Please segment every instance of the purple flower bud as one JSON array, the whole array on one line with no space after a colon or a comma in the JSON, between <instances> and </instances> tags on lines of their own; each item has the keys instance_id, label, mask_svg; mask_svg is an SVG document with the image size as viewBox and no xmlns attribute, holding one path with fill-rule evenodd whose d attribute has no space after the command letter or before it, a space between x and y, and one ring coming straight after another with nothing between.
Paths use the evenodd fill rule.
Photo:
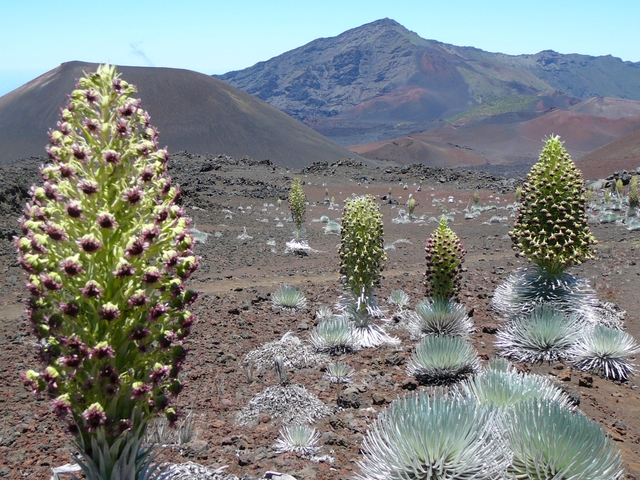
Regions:
<instances>
[{"instance_id":1,"label":"purple flower bud","mask_svg":"<svg viewBox=\"0 0 640 480\"><path fill-rule=\"evenodd\" d=\"M71 146L72 153L75 158L83 163L87 161L90 155L90 151L83 145L79 145L75 143Z\"/></svg>"},{"instance_id":2,"label":"purple flower bud","mask_svg":"<svg viewBox=\"0 0 640 480\"><path fill-rule=\"evenodd\" d=\"M106 163L116 165L120 164L120 156L116 151L112 150L105 150L103 154L103 159Z\"/></svg>"},{"instance_id":3,"label":"purple flower bud","mask_svg":"<svg viewBox=\"0 0 640 480\"><path fill-rule=\"evenodd\" d=\"M104 425L107 418L103 408L99 403L94 403L88 407L82 414L84 420L88 431L92 432Z\"/></svg>"},{"instance_id":4,"label":"purple flower bud","mask_svg":"<svg viewBox=\"0 0 640 480\"><path fill-rule=\"evenodd\" d=\"M43 292L40 288L40 286L28 281L27 280L26 285L26 286L32 296L37 297L41 297Z\"/></svg>"},{"instance_id":5,"label":"purple flower bud","mask_svg":"<svg viewBox=\"0 0 640 480\"><path fill-rule=\"evenodd\" d=\"M142 279L143 282L148 284L152 284L156 282L162 277L162 273L158 268L154 267L150 267L146 269Z\"/></svg>"},{"instance_id":6,"label":"purple flower bud","mask_svg":"<svg viewBox=\"0 0 640 480\"><path fill-rule=\"evenodd\" d=\"M70 352L74 352L82 357L86 357L88 355L89 351L88 347L75 335L71 335L73 336L61 340L61 342Z\"/></svg>"},{"instance_id":7,"label":"purple flower bud","mask_svg":"<svg viewBox=\"0 0 640 480\"><path fill-rule=\"evenodd\" d=\"M81 265L76 257L69 257L61 261L59 265L69 277L73 277L84 270L83 266Z\"/></svg>"},{"instance_id":8,"label":"purple flower bud","mask_svg":"<svg viewBox=\"0 0 640 480\"><path fill-rule=\"evenodd\" d=\"M127 276L131 276L135 274L136 270L130 263L123 259L121 259L117 265L116 270L112 272L116 277L123 278Z\"/></svg>"},{"instance_id":9,"label":"purple flower bud","mask_svg":"<svg viewBox=\"0 0 640 480\"><path fill-rule=\"evenodd\" d=\"M139 290L130 297L128 301L128 304L132 307L142 306L146 304L148 300L146 295L143 291Z\"/></svg>"},{"instance_id":10,"label":"purple flower bud","mask_svg":"<svg viewBox=\"0 0 640 480\"><path fill-rule=\"evenodd\" d=\"M91 280L86 283L84 288L81 289L82 294L86 297L91 298L98 298L102 295L103 289L95 281Z\"/></svg>"},{"instance_id":11,"label":"purple flower bud","mask_svg":"<svg viewBox=\"0 0 640 480\"><path fill-rule=\"evenodd\" d=\"M85 253L92 254L99 250L102 246L102 243L92 234L87 234L80 238L76 243Z\"/></svg>"},{"instance_id":12,"label":"purple flower bud","mask_svg":"<svg viewBox=\"0 0 640 480\"><path fill-rule=\"evenodd\" d=\"M122 118L118 118L115 123L116 131L119 137L121 138L125 138L129 136L130 136L130 129L127 120L126 120Z\"/></svg>"},{"instance_id":13,"label":"purple flower bud","mask_svg":"<svg viewBox=\"0 0 640 480\"><path fill-rule=\"evenodd\" d=\"M57 186L52 184L49 182L45 182L43 186L46 198L53 201L60 201L63 197L58 193Z\"/></svg>"},{"instance_id":14,"label":"purple flower bud","mask_svg":"<svg viewBox=\"0 0 640 480\"><path fill-rule=\"evenodd\" d=\"M48 251L38 240L32 233L29 238L32 251L38 254L44 254L48 253Z\"/></svg>"},{"instance_id":15,"label":"purple flower bud","mask_svg":"<svg viewBox=\"0 0 640 480\"><path fill-rule=\"evenodd\" d=\"M96 221L100 228L107 229L112 229L117 227L118 225L113 214L109 212L102 212L97 215Z\"/></svg>"},{"instance_id":16,"label":"purple flower bud","mask_svg":"<svg viewBox=\"0 0 640 480\"><path fill-rule=\"evenodd\" d=\"M71 413L71 404L68 399L68 395L62 395L52 400L51 405L53 411L59 418L63 418Z\"/></svg>"},{"instance_id":17,"label":"purple flower bud","mask_svg":"<svg viewBox=\"0 0 640 480\"><path fill-rule=\"evenodd\" d=\"M78 183L78 188L84 193L88 195L92 195L98 192L99 191L99 187L97 183L97 182L89 180L83 180Z\"/></svg>"},{"instance_id":18,"label":"purple flower bud","mask_svg":"<svg viewBox=\"0 0 640 480\"><path fill-rule=\"evenodd\" d=\"M79 366L82 362L82 358L78 355L74 354L68 356L62 357L59 358L60 363L70 368L75 368Z\"/></svg>"},{"instance_id":19,"label":"purple flower bud","mask_svg":"<svg viewBox=\"0 0 640 480\"><path fill-rule=\"evenodd\" d=\"M165 331L158 339L159 343L162 348L168 348L177 340L177 336L175 332L169 331Z\"/></svg>"},{"instance_id":20,"label":"purple flower bud","mask_svg":"<svg viewBox=\"0 0 640 480\"><path fill-rule=\"evenodd\" d=\"M132 387L132 399L139 401L145 399L147 395L151 390L151 386L140 382L135 382Z\"/></svg>"},{"instance_id":21,"label":"purple flower bud","mask_svg":"<svg viewBox=\"0 0 640 480\"><path fill-rule=\"evenodd\" d=\"M70 302L68 303L61 303L60 308L63 314L64 314L71 317L75 317L79 314L80 310L78 305L74 302Z\"/></svg>"},{"instance_id":22,"label":"purple flower bud","mask_svg":"<svg viewBox=\"0 0 640 480\"><path fill-rule=\"evenodd\" d=\"M34 220L45 221L46 217L44 210L39 206L28 203L25 208L25 215L29 218Z\"/></svg>"},{"instance_id":23,"label":"purple flower bud","mask_svg":"<svg viewBox=\"0 0 640 480\"><path fill-rule=\"evenodd\" d=\"M76 425L75 421L71 421L67 423L67 431L72 435L77 436L78 432L79 434L79 429L77 423Z\"/></svg>"},{"instance_id":24,"label":"purple flower bud","mask_svg":"<svg viewBox=\"0 0 640 480\"><path fill-rule=\"evenodd\" d=\"M150 333L150 331L143 327L139 327L139 326L133 328L129 337L130 341L138 341L148 337Z\"/></svg>"},{"instance_id":25,"label":"purple flower bud","mask_svg":"<svg viewBox=\"0 0 640 480\"><path fill-rule=\"evenodd\" d=\"M62 287L62 283L56 278L51 274L45 273L47 274L41 274L39 278L42 283L46 289L54 291L60 290Z\"/></svg>"},{"instance_id":26,"label":"purple flower bud","mask_svg":"<svg viewBox=\"0 0 640 480\"><path fill-rule=\"evenodd\" d=\"M94 348L90 350L91 357L98 359L104 359L113 358L115 353L114 349L105 342L101 342L94 347Z\"/></svg>"},{"instance_id":27,"label":"purple flower bud","mask_svg":"<svg viewBox=\"0 0 640 480\"><path fill-rule=\"evenodd\" d=\"M121 93L123 88L122 81L120 78L114 78L112 81L112 87L115 92L119 94L120 93Z\"/></svg>"},{"instance_id":28,"label":"purple flower bud","mask_svg":"<svg viewBox=\"0 0 640 480\"><path fill-rule=\"evenodd\" d=\"M157 213L155 219L156 224L160 224L162 223L168 218L169 212L167 208L164 208Z\"/></svg>"},{"instance_id":29,"label":"purple flower bud","mask_svg":"<svg viewBox=\"0 0 640 480\"><path fill-rule=\"evenodd\" d=\"M142 231L141 233L141 237L146 241L150 243L152 242L156 239L160 232L157 226L153 226L152 228L148 227L145 226Z\"/></svg>"},{"instance_id":30,"label":"purple flower bud","mask_svg":"<svg viewBox=\"0 0 640 480\"><path fill-rule=\"evenodd\" d=\"M107 379L110 383L117 384L119 383L119 376L117 370L111 365L105 365L100 368L99 375L100 378Z\"/></svg>"},{"instance_id":31,"label":"purple flower bud","mask_svg":"<svg viewBox=\"0 0 640 480\"><path fill-rule=\"evenodd\" d=\"M170 368L167 366L156 363L150 374L149 378L151 382L155 385L161 381L163 377L169 374Z\"/></svg>"},{"instance_id":32,"label":"purple flower bud","mask_svg":"<svg viewBox=\"0 0 640 480\"><path fill-rule=\"evenodd\" d=\"M40 386L38 381L40 376L38 373L32 370L25 372L19 372L24 385L32 391L32 393L36 394L40 392Z\"/></svg>"},{"instance_id":33,"label":"purple flower bud","mask_svg":"<svg viewBox=\"0 0 640 480\"><path fill-rule=\"evenodd\" d=\"M175 267L180 257L178 253L174 250L172 250L163 255L163 259L165 260L165 266L166 268L170 268Z\"/></svg>"},{"instance_id":34,"label":"purple flower bud","mask_svg":"<svg viewBox=\"0 0 640 480\"><path fill-rule=\"evenodd\" d=\"M137 110L140 104L139 100L130 99L118 108L118 112L121 116L125 117L129 117L133 115Z\"/></svg>"},{"instance_id":35,"label":"purple flower bud","mask_svg":"<svg viewBox=\"0 0 640 480\"><path fill-rule=\"evenodd\" d=\"M89 104L92 104L98 101L99 97L98 93L93 89L88 89L84 91L84 96L86 100Z\"/></svg>"},{"instance_id":36,"label":"purple flower bud","mask_svg":"<svg viewBox=\"0 0 640 480\"><path fill-rule=\"evenodd\" d=\"M69 136L73 133L73 129L70 123L64 121L62 122L57 122L57 126L60 133L65 136Z\"/></svg>"},{"instance_id":37,"label":"purple flower bud","mask_svg":"<svg viewBox=\"0 0 640 480\"><path fill-rule=\"evenodd\" d=\"M133 205L137 204L142 198L143 192L139 187L135 187L126 190L122 196L123 201L126 201Z\"/></svg>"},{"instance_id":38,"label":"purple flower bud","mask_svg":"<svg viewBox=\"0 0 640 480\"><path fill-rule=\"evenodd\" d=\"M72 201L67 204L66 209L68 215L73 218L80 218L82 215L82 208L80 204L76 201Z\"/></svg>"},{"instance_id":39,"label":"purple flower bud","mask_svg":"<svg viewBox=\"0 0 640 480\"><path fill-rule=\"evenodd\" d=\"M95 119L88 118L83 121L83 126L92 134L96 134L99 130L99 123L94 120Z\"/></svg>"},{"instance_id":40,"label":"purple flower bud","mask_svg":"<svg viewBox=\"0 0 640 480\"><path fill-rule=\"evenodd\" d=\"M142 156L143 157L148 157L151 150L151 146L147 143L144 143L138 147L138 154Z\"/></svg>"},{"instance_id":41,"label":"purple flower bud","mask_svg":"<svg viewBox=\"0 0 640 480\"><path fill-rule=\"evenodd\" d=\"M149 312L148 318L151 320L156 320L166 313L168 309L167 308L164 304L159 303L152 307Z\"/></svg>"},{"instance_id":42,"label":"purple flower bud","mask_svg":"<svg viewBox=\"0 0 640 480\"><path fill-rule=\"evenodd\" d=\"M141 174L141 178L142 182L146 183L151 181L155 175L155 171L152 167L148 166L143 169L143 170Z\"/></svg>"},{"instance_id":43,"label":"purple flower bud","mask_svg":"<svg viewBox=\"0 0 640 480\"><path fill-rule=\"evenodd\" d=\"M57 225L53 224L47 224L44 229L45 233L54 241L62 241L67 239L67 234L62 228Z\"/></svg>"},{"instance_id":44,"label":"purple flower bud","mask_svg":"<svg viewBox=\"0 0 640 480\"><path fill-rule=\"evenodd\" d=\"M102 306L99 310L99 315L104 319L108 321L112 321L120 316L120 311L117 306L109 302Z\"/></svg>"},{"instance_id":45,"label":"purple flower bud","mask_svg":"<svg viewBox=\"0 0 640 480\"><path fill-rule=\"evenodd\" d=\"M143 238L136 238L125 250L125 254L130 257L138 256L142 254L148 247L148 243L144 242Z\"/></svg>"}]
</instances>

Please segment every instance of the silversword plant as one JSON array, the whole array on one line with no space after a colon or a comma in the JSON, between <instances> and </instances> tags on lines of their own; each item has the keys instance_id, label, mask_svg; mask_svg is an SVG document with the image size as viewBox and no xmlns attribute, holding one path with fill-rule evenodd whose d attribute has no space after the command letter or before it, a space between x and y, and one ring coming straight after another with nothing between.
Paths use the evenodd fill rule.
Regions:
<instances>
[{"instance_id":1,"label":"silversword plant","mask_svg":"<svg viewBox=\"0 0 640 480\"><path fill-rule=\"evenodd\" d=\"M367 432L362 446L363 459L359 464L361 473L355 477L360 480L411 479L501 479L509 463L510 455L503 441L497 435L493 415L473 399L443 395L440 391L431 398L423 389L392 402L389 407L381 412L371 429Z\"/></svg>"},{"instance_id":2,"label":"silversword plant","mask_svg":"<svg viewBox=\"0 0 640 480\"><path fill-rule=\"evenodd\" d=\"M306 196L302 187L302 183L299 178L294 178L290 190L288 199L293 221L296 227L296 240L300 241L302 229L302 225L304 222L306 211Z\"/></svg>"},{"instance_id":3,"label":"silversword plant","mask_svg":"<svg viewBox=\"0 0 640 480\"><path fill-rule=\"evenodd\" d=\"M552 136L547 139L538 161L531 169L522 188L521 202L513 229L510 233L515 248L549 275L554 277L562 273L566 268L593 257L590 247L596 242L587 225L585 186L582 175L569 156L558 136Z\"/></svg>"},{"instance_id":4,"label":"silversword plant","mask_svg":"<svg viewBox=\"0 0 640 480\"><path fill-rule=\"evenodd\" d=\"M194 317L186 308L196 295L185 288L185 282L197 266L189 224L177 202L179 192L166 174L167 151L158 148L157 134L139 100L132 98L136 88L119 78L114 67L106 65L80 79L55 129L49 132L50 144L47 150L51 163L41 168L43 186L34 186L21 223L23 236L16 240L20 265L28 272L28 316L35 332L45 368L40 371L30 370L24 374L25 385L50 397L55 414L69 421L69 429L77 436L86 466L103 460L106 479L123 467L115 466L124 450L131 448L130 437L143 436L146 423L157 413L164 413L171 423L178 417L169 402L182 388L178 375L186 353L181 341L189 334ZM129 453L135 464L137 447ZM110 452L105 461L100 451Z\"/></svg>"},{"instance_id":5,"label":"silversword plant","mask_svg":"<svg viewBox=\"0 0 640 480\"><path fill-rule=\"evenodd\" d=\"M466 253L458 237L448 226L447 220L443 215L438 226L428 239L425 249L427 266L425 278L426 295L433 299L446 300L451 300L458 294L461 277L461 267Z\"/></svg>"},{"instance_id":6,"label":"silversword plant","mask_svg":"<svg viewBox=\"0 0 640 480\"><path fill-rule=\"evenodd\" d=\"M339 251L341 266L340 272L343 277L344 284L357 301L357 310L361 310L374 305L373 296L374 288L378 285L386 256L384 250L383 227L382 216L379 208L371 195L350 198L346 200L343 214L340 246Z\"/></svg>"}]
</instances>

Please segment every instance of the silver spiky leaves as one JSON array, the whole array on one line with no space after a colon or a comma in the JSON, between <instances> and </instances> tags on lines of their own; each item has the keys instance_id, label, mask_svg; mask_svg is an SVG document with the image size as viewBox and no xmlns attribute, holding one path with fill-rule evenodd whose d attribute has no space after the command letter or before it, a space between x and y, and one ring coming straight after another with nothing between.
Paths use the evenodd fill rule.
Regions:
<instances>
[{"instance_id":1,"label":"silver spiky leaves","mask_svg":"<svg viewBox=\"0 0 640 480\"><path fill-rule=\"evenodd\" d=\"M580 370L597 372L610 379L617 380L627 380L629 376L635 372L635 367L629 358L640 352L640 347L630 335L620 330L598 325L580 338L571 349L571 354L574 366Z\"/></svg>"},{"instance_id":2,"label":"silver spiky leaves","mask_svg":"<svg viewBox=\"0 0 640 480\"><path fill-rule=\"evenodd\" d=\"M567 316L563 311L552 304L539 304L527 315L515 317L497 332L495 345L503 355L520 362L551 362L568 358L570 349L577 341L582 331L586 326L586 322L583 318L576 315Z\"/></svg>"},{"instance_id":3,"label":"silver spiky leaves","mask_svg":"<svg viewBox=\"0 0 640 480\"><path fill-rule=\"evenodd\" d=\"M618 480L622 478L623 472L620 452L597 424L580 413L573 413L554 402L539 400L532 400L515 405L508 415L508 421L504 422L506 441L513 453L513 459L508 471L509 478Z\"/></svg>"},{"instance_id":4,"label":"silver spiky leaves","mask_svg":"<svg viewBox=\"0 0 640 480\"><path fill-rule=\"evenodd\" d=\"M476 350L467 340L461 337L447 336L426 336L416 347L415 351L411 357L407 367L407 373L413 376L422 383L432 385L444 385L454 383L480 370L480 365Z\"/></svg>"},{"instance_id":5,"label":"silver spiky leaves","mask_svg":"<svg viewBox=\"0 0 640 480\"><path fill-rule=\"evenodd\" d=\"M430 397L424 390L402 397L382 411L372 428L367 432L363 445L363 460L359 464L362 473L355 478L362 480L414 479L434 479L438 478L459 479L495 479L506 470L510 457L505 445L496 434L494 415L479 404L473 399L447 396L440 394Z\"/></svg>"}]
</instances>

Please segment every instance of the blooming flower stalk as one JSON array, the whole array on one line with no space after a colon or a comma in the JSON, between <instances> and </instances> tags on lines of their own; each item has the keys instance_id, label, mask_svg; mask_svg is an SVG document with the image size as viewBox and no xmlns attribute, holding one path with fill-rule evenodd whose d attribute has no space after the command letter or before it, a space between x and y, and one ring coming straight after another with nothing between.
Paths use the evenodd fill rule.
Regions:
<instances>
[{"instance_id":1,"label":"blooming flower stalk","mask_svg":"<svg viewBox=\"0 0 640 480\"><path fill-rule=\"evenodd\" d=\"M448 227L447 220L444 216L440 220L439 225L429 238L425 247L427 268L425 275L425 284L427 296L435 300L447 301L452 299L458 294L461 277L461 268L466 252L456 234Z\"/></svg>"},{"instance_id":2,"label":"blooming flower stalk","mask_svg":"<svg viewBox=\"0 0 640 480\"><path fill-rule=\"evenodd\" d=\"M306 210L306 196L302 187L302 183L298 177L293 179L288 199L290 209L293 221L296 226L296 236L300 237L302 226L304 222Z\"/></svg>"},{"instance_id":3,"label":"blooming flower stalk","mask_svg":"<svg viewBox=\"0 0 640 480\"><path fill-rule=\"evenodd\" d=\"M345 285L358 301L358 311L372 305L374 288L378 285L386 256L384 248L382 215L372 196L367 195L346 199L344 208L339 252L341 264L341 272Z\"/></svg>"},{"instance_id":4,"label":"blooming flower stalk","mask_svg":"<svg viewBox=\"0 0 640 480\"><path fill-rule=\"evenodd\" d=\"M158 147L156 131L137 99L132 98L136 88L120 78L114 67L106 65L80 79L55 129L50 131L49 163L41 168L43 186L34 186L21 223L23 237L16 239L19 261L28 274L28 315L37 336L45 371L27 371L23 376L26 385L51 397L55 412L69 421L70 428L80 436L80 443L90 448L92 434L100 428L110 446L122 432L138 429L131 421L145 422L158 413L165 413L171 422L177 418L170 399L182 389L178 376L186 353L181 341L189 334L194 317L186 308L197 296L184 285L198 263L192 251L193 241L187 230L189 223L177 202L179 191L166 175L168 152Z\"/></svg>"},{"instance_id":5,"label":"blooming flower stalk","mask_svg":"<svg viewBox=\"0 0 640 480\"><path fill-rule=\"evenodd\" d=\"M551 276L559 275L568 267L579 264L583 261L593 257L590 247L596 242L587 225L585 186L582 174L575 166L558 136L552 136L547 139L538 161L531 169L522 188L521 202L513 229L510 233L515 249L520 251L529 259Z\"/></svg>"}]
</instances>

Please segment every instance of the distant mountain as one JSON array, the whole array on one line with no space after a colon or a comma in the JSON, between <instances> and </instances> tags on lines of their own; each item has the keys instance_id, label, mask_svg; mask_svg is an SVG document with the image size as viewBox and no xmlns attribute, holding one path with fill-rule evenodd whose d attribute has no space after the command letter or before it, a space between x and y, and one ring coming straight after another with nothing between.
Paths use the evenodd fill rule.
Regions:
<instances>
[{"instance_id":1,"label":"distant mountain","mask_svg":"<svg viewBox=\"0 0 640 480\"><path fill-rule=\"evenodd\" d=\"M525 174L532 164L536 162L543 145L543 138L552 133L560 135L573 159L577 160L587 153L618 138L640 130L640 116L609 118L587 114L580 111L555 109L547 114L533 117L524 114L510 113L471 121L461 128L449 125L393 139L349 147L352 151L372 160L389 160L404 164L421 163L437 166L474 166L509 176ZM603 162L602 171L613 170L631 167L612 167Z\"/></svg>"},{"instance_id":2,"label":"distant mountain","mask_svg":"<svg viewBox=\"0 0 640 480\"><path fill-rule=\"evenodd\" d=\"M616 171L626 170L629 171L635 171L640 165L640 130L617 139L583 156L576 162L578 167L589 174L588 178L604 178Z\"/></svg>"},{"instance_id":3,"label":"distant mountain","mask_svg":"<svg viewBox=\"0 0 640 480\"><path fill-rule=\"evenodd\" d=\"M341 145L379 144L419 132L444 129L451 125L460 128L459 137L465 137L467 129L486 119L491 123L511 126L561 110L589 116L584 136L590 136L589 125L599 123L591 117L613 120L622 117L640 116L640 63L625 62L612 56L565 55L550 50L531 55L510 55L486 52L472 47L460 47L422 38L391 19L383 19L347 31L335 37L319 39L244 70L226 73L219 78L275 106ZM477 151L471 155L449 151L446 142L437 155L415 146L410 156L392 155L387 158L404 163L438 157L442 161L474 165L502 155L497 147L493 158ZM531 152L519 150L512 141L506 156L529 158ZM606 135L593 144L595 148L612 139ZM532 138L537 149L541 138ZM385 157L388 152L380 152L375 158ZM618 127L605 127L611 133ZM553 124L557 119L550 118L548 123ZM545 135L555 132L543 129Z\"/></svg>"},{"instance_id":4,"label":"distant mountain","mask_svg":"<svg viewBox=\"0 0 640 480\"><path fill-rule=\"evenodd\" d=\"M471 47L460 47L422 38L391 19L383 19L347 31L335 37L317 39L303 46L243 70L226 73L218 77L302 120L312 117L333 117L370 101L350 115L372 121L383 120L427 121L460 113L486 101L524 95L542 96L559 92L569 97L583 99L596 96L606 96L640 100L640 63L624 62L612 56L595 57L575 54L565 55L551 51L515 56L487 52Z\"/></svg>"},{"instance_id":5,"label":"distant mountain","mask_svg":"<svg viewBox=\"0 0 640 480\"><path fill-rule=\"evenodd\" d=\"M240 90L210 76L187 70L164 68L136 67L117 67L123 79L137 86L143 108L150 113L152 124L159 129L159 145L168 147L171 154L185 149L191 153L222 153L240 158L245 155L260 160L267 158L278 164L299 168L315 161L334 161L356 155L339 146L277 109ZM48 130L56 127L60 109L84 72L95 71L97 63L67 62L0 98L0 164L31 156L44 155Z\"/></svg>"}]
</instances>

